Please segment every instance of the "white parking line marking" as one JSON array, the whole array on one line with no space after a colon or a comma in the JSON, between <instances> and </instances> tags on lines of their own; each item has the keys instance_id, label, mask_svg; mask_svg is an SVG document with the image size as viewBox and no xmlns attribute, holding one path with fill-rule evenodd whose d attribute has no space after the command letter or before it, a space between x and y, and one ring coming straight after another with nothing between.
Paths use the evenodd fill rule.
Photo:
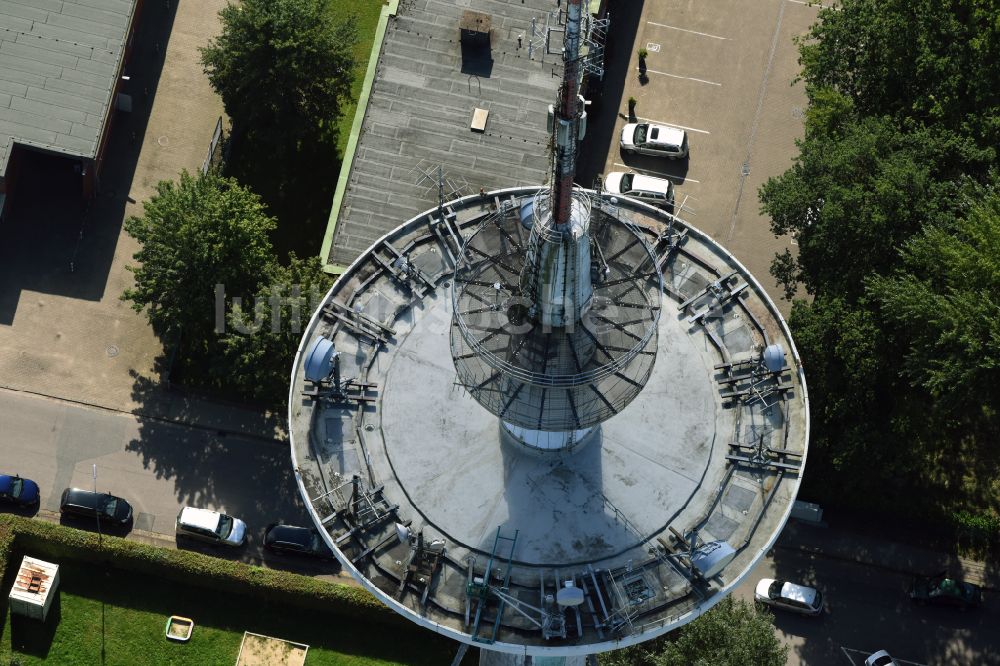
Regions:
<instances>
[{"instance_id":1,"label":"white parking line marking","mask_svg":"<svg viewBox=\"0 0 1000 666\"><path fill-rule=\"evenodd\" d=\"M668 122L661 121L653 119L641 117L637 117L638 119L656 124L660 124L705 134L711 134L711 132L704 130L685 126Z\"/></svg>"},{"instance_id":2,"label":"white parking line marking","mask_svg":"<svg viewBox=\"0 0 1000 666\"><path fill-rule=\"evenodd\" d=\"M817 2L813 2L800 0L789 0L787 1L802 5L821 8L826 9L836 9L836 7L831 5L824 5Z\"/></svg>"},{"instance_id":3,"label":"white parking line marking","mask_svg":"<svg viewBox=\"0 0 1000 666\"><path fill-rule=\"evenodd\" d=\"M852 652L861 655L861 662L857 662L862 664L865 659L876 651L865 651L848 648L841 646L841 649L844 655L850 662L854 666L855 666L855 660L847 653ZM894 663L903 665L904 664L910 666L926 666L928 665L916 662L897 658L893 656Z\"/></svg>"},{"instance_id":4,"label":"white parking line marking","mask_svg":"<svg viewBox=\"0 0 1000 666\"><path fill-rule=\"evenodd\" d=\"M622 167L643 174L663 178L672 179L681 183L691 182L694 183L700 183L700 181L689 178L675 176L667 174L662 174L643 169L636 168L622 163L614 162L614 166Z\"/></svg>"},{"instance_id":5,"label":"white parking line marking","mask_svg":"<svg viewBox=\"0 0 1000 666\"><path fill-rule=\"evenodd\" d=\"M677 30L720 40L729 40L729 38L719 36L710 34L677 27L650 21L647 21L647 24L659 27Z\"/></svg>"},{"instance_id":6,"label":"white parking line marking","mask_svg":"<svg viewBox=\"0 0 1000 666\"><path fill-rule=\"evenodd\" d=\"M696 78L677 75L650 69L645 70L649 73L657 74L679 79L683 79L721 87L722 83L713 82Z\"/></svg>"}]
</instances>

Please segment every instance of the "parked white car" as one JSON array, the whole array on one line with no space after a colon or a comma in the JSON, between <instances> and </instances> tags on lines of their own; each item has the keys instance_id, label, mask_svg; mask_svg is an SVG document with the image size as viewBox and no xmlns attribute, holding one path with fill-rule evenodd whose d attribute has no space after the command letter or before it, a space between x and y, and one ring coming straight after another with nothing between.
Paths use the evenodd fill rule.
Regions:
<instances>
[{"instance_id":1,"label":"parked white car","mask_svg":"<svg viewBox=\"0 0 1000 666\"><path fill-rule=\"evenodd\" d=\"M622 130L620 140L620 146L622 151L627 154L637 153L674 159L682 158L688 156L688 140L686 132L682 129L661 125L642 123L627 123Z\"/></svg>"},{"instance_id":2,"label":"parked white car","mask_svg":"<svg viewBox=\"0 0 1000 666\"><path fill-rule=\"evenodd\" d=\"M216 511L189 507L184 507L178 515L175 528L177 538L183 537L199 540L215 545L224 545L234 547L243 546L246 540L246 524L241 520Z\"/></svg>"},{"instance_id":3,"label":"parked white car","mask_svg":"<svg viewBox=\"0 0 1000 666\"><path fill-rule=\"evenodd\" d=\"M609 172L604 179L604 187L607 192L616 195L623 195L637 198L650 203L666 205L672 208L675 200L674 186L669 180L640 174L620 172Z\"/></svg>"},{"instance_id":4,"label":"parked white car","mask_svg":"<svg viewBox=\"0 0 1000 666\"><path fill-rule=\"evenodd\" d=\"M765 578L759 581L755 590L755 600L780 609L807 615L818 615L823 610L823 597L819 591L810 587L784 581Z\"/></svg>"}]
</instances>

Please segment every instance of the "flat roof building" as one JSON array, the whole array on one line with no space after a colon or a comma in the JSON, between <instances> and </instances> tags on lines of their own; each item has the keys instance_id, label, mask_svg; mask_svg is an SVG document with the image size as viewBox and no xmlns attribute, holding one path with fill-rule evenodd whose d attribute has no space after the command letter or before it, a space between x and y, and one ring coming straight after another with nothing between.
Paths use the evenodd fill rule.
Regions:
<instances>
[{"instance_id":1,"label":"flat roof building","mask_svg":"<svg viewBox=\"0 0 1000 666\"><path fill-rule=\"evenodd\" d=\"M500 187L526 186L542 182L548 172L546 110L556 94L562 71L558 46L544 43L547 25L557 26L559 13L553 0L481 3L475 12L490 19L485 36L470 43L461 27L469 3L416 1L406 3L389 22L376 64L369 98L362 99L356 146L345 158L321 257L329 267L346 267L380 237L416 212L437 204L439 197L439 175L446 200ZM484 124L481 130L469 130L478 108Z\"/></svg>"},{"instance_id":2,"label":"flat roof building","mask_svg":"<svg viewBox=\"0 0 1000 666\"><path fill-rule=\"evenodd\" d=\"M14 188L19 150L35 150L79 160L83 196L88 196L94 192L111 128L125 64L131 49L142 0L4 0L0 5L0 215Z\"/></svg>"}]
</instances>

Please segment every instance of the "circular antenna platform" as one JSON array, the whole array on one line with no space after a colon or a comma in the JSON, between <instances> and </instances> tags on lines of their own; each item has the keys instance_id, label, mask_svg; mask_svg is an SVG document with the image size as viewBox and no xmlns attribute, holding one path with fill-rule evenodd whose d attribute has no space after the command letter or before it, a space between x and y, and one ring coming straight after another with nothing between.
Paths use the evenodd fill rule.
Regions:
<instances>
[{"instance_id":1,"label":"circular antenna platform","mask_svg":"<svg viewBox=\"0 0 1000 666\"><path fill-rule=\"evenodd\" d=\"M772 546L791 512L808 449L808 396L800 361L781 314L751 274L713 239L672 215L629 198L574 189L568 219L557 225L546 188L524 187L458 199L420 213L385 235L346 269L314 312L296 360L289 409L291 458L302 498L321 536L347 571L388 607L435 633L491 650L536 657L583 656L639 643L686 624L730 593ZM333 359L346 380L339 391L319 394L309 382L329 375ZM407 271L392 263L391 247L407 257Z\"/></svg>"}]
</instances>

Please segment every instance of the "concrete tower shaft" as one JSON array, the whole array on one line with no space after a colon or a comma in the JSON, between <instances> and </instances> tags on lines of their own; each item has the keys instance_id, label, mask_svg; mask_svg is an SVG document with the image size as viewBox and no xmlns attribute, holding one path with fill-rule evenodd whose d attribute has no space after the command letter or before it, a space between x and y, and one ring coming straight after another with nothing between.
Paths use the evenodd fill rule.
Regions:
<instances>
[{"instance_id":1,"label":"concrete tower shaft","mask_svg":"<svg viewBox=\"0 0 1000 666\"><path fill-rule=\"evenodd\" d=\"M593 210L592 195L574 188L574 179L586 104L579 94L582 70L583 10L581 0L568 0L563 48L564 73L557 104L549 108L553 157L552 186L519 207L500 210L467 241L456 272L452 348L457 375L473 397L501 419L507 432L528 446L552 451L573 446L596 425L620 412L642 390L655 361L661 285L653 254L643 239L611 210Z\"/></svg>"},{"instance_id":2,"label":"concrete tower shaft","mask_svg":"<svg viewBox=\"0 0 1000 666\"><path fill-rule=\"evenodd\" d=\"M536 200L536 205L531 212L533 219L520 281L520 293L530 304L528 315L532 321L549 329L575 327L592 304L593 294L591 272L590 201L585 195L580 194L571 198L571 215L566 224L556 224L550 211L545 210L544 202Z\"/></svg>"},{"instance_id":3,"label":"concrete tower shaft","mask_svg":"<svg viewBox=\"0 0 1000 666\"><path fill-rule=\"evenodd\" d=\"M550 226L551 215L525 216L522 209L501 207L467 239L454 278L451 350L458 378L472 397L503 421L508 431L523 440L564 442L567 447L579 439L576 435L617 414L640 393L652 370L656 355L662 283L653 252L640 233L618 217L614 208L592 207L580 191L573 197L577 212L587 211L588 226L573 237L573 222L562 229ZM542 190L526 204L544 208L548 192ZM579 259L590 261L593 246L595 264L580 272ZM587 307L581 307L580 294L588 295ZM542 438L540 432L565 434Z\"/></svg>"}]
</instances>

